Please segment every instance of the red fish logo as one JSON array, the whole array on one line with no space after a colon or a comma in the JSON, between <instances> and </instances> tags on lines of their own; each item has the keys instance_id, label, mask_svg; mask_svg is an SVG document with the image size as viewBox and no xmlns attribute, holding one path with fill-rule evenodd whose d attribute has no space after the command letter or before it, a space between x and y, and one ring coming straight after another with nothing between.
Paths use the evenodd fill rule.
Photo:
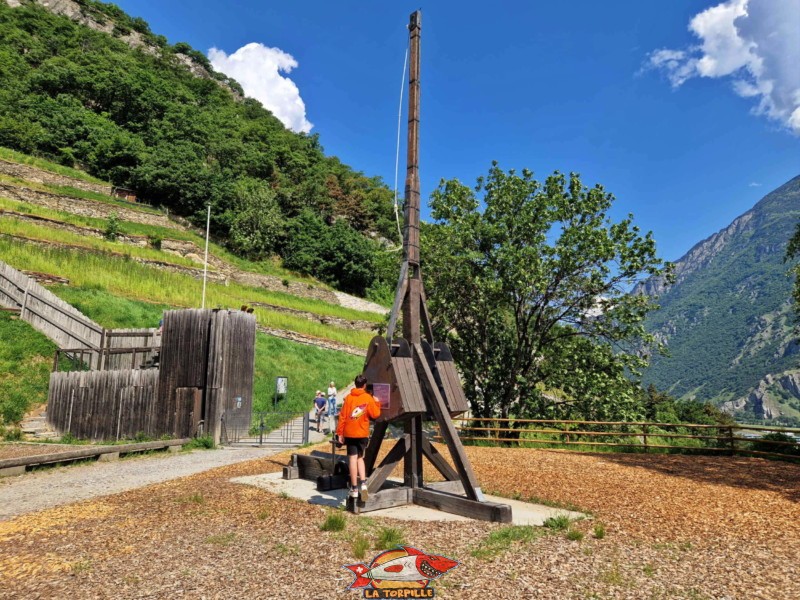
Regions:
<instances>
[{"instance_id":1,"label":"red fish logo","mask_svg":"<svg viewBox=\"0 0 800 600\"><path fill-rule=\"evenodd\" d=\"M364 588L366 597L385 597L382 595L367 595L367 589L399 588L412 589L426 588L431 580L437 579L458 566L459 562L440 555L427 554L415 548L406 546L398 546L397 548L383 552L375 557L369 565L361 563L342 566L355 574L355 579L347 589ZM428 595L418 597L432 597L432 593Z\"/></svg>"}]
</instances>

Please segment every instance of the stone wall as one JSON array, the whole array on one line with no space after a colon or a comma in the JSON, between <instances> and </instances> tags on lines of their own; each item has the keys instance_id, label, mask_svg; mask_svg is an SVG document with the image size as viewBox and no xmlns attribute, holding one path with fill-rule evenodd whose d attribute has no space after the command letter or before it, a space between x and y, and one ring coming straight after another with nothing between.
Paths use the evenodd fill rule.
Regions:
<instances>
[{"instance_id":1,"label":"stone wall","mask_svg":"<svg viewBox=\"0 0 800 600\"><path fill-rule=\"evenodd\" d=\"M111 184L92 183L77 179L57 174L38 168L27 165L11 162L0 159L0 173L32 182L49 185L64 186L107 195L111 194Z\"/></svg>"},{"instance_id":2,"label":"stone wall","mask_svg":"<svg viewBox=\"0 0 800 600\"><path fill-rule=\"evenodd\" d=\"M346 319L338 317L323 315L265 303L257 302L251 302L250 305L254 307L263 307L275 312L279 312L296 316L312 321L345 329L363 331L372 331L377 332L379 325L368 321Z\"/></svg>"},{"instance_id":3,"label":"stone wall","mask_svg":"<svg viewBox=\"0 0 800 600\"><path fill-rule=\"evenodd\" d=\"M51 209L94 218L107 219L114 213L121 220L176 229L181 227L173 222L165 215L149 213L127 208L123 206L50 193L32 189L19 185L4 183L0 183L0 194L10 199L34 204Z\"/></svg>"},{"instance_id":4,"label":"stone wall","mask_svg":"<svg viewBox=\"0 0 800 600\"><path fill-rule=\"evenodd\" d=\"M290 331L259 326L258 325L257 330L268 335L285 339L330 350L345 352L352 355L366 357L366 349L362 349L336 342L305 335Z\"/></svg>"}]
</instances>

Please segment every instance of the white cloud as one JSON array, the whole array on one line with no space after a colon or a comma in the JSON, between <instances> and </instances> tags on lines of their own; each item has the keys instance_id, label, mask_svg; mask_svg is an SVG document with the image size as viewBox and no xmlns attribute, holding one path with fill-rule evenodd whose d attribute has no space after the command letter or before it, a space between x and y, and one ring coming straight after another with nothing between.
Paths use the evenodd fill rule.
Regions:
<instances>
[{"instance_id":1,"label":"white cloud","mask_svg":"<svg viewBox=\"0 0 800 600\"><path fill-rule=\"evenodd\" d=\"M760 187L763 185L759 182L751 182L747 185L749 185L749 187Z\"/></svg>"},{"instance_id":2,"label":"white cloud","mask_svg":"<svg viewBox=\"0 0 800 600\"><path fill-rule=\"evenodd\" d=\"M783 124L800 136L800 26L800 2L796 0L728 0L698 14L689 22L689 30L700 40L698 45L683 49L660 49L649 54L646 67L664 71L675 89L693 77L721 78L731 77L734 92L743 97L756 99L757 104L752 111Z\"/></svg>"},{"instance_id":3,"label":"white cloud","mask_svg":"<svg viewBox=\"0 0 800 600\"><path fill-rule=\"evenodd\" d=\"M249 43L230 55L217 48L211 48L207 54L214 69L234 79L241 84L246 95L257 100L277 117L285 126L294 131L308 133L314 125L306 119L306 109L296 84L282 73L288 74L299 65L293 56L277 48L271 48L259 43Z\"/></svg>"}]
</instances>

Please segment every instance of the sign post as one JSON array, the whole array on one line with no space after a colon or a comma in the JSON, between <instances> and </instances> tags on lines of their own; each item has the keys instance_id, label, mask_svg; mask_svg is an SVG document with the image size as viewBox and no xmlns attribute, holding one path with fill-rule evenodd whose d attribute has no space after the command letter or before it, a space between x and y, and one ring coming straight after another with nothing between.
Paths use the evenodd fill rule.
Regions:
<instances>
[{"instance_id":1,"label":"sign post","mask_svg":"<svg viewBox=\"0 0 800 600\"><path fill-rule=\"evenodd\" d=\"M285 396L287 392L288 386L288 378L280 376L276 378L276 382L275 393L273 403L273 407L277 406L278 401L281 396Z\"/></svg>"}]
</instances>

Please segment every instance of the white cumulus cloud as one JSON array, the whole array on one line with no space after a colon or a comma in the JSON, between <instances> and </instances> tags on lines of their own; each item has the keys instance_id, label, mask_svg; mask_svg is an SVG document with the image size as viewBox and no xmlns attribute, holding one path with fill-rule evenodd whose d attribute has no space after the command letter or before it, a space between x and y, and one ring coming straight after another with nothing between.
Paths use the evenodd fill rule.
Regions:
<instances>
[{"instance_id":1,"label":"white cumulus cloud","mask_svg":"<svg viewBox=\"0 0 800 600\"><path fill-rule=\"evenodd\" d=\"M755 99L754 112L779 122L800 136L800 38L800 0L728 0L695 15L689 23L689 29L699 40L698 45L681 49L659 49L649 54L646 67L663 71L675 89L693 77L732 78L733 91L742 97Z\"/></svg>"},{"instance_id":2,"label":"white cumulus cloud","mask_svg":"<svg viewBox=\"0 0 800 600\"><path fill-rule=\"evenodd\" d=\"M246 95L257 100L277 117L285 126L294 131L308 133L314 125L306 119L306 108L296 84L282 73L288 74L299 65L294 57L278 48L271 48L259 43L252 42L246 45L229 55L217 48L211 48L207 54L214 69L236 80L242 87Z\"/></svg>"}]
</instances>

